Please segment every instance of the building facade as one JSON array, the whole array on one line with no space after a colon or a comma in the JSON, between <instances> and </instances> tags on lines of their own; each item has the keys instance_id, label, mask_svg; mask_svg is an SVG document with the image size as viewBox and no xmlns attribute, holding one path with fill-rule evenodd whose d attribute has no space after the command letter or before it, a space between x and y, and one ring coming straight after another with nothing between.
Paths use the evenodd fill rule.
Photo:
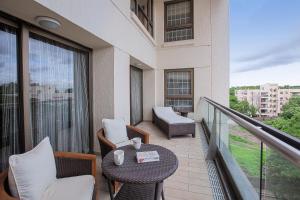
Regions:
<instances>
[{"instance_id":1,"label":"building facade","mask_svg":"<svg viewBox=\"0 0 300 200\"><path fill-rule=\"evenodd\" d=\"M177 111L193 112L198 109L198 103L202 95L208 97L224 105L228 105L229 71L229 44L228 33L229 25L228 0L88 0L66 0L62 1L48 0L1 0L0 5L1 16L0 20L2 33L13 34L11 38L17 45L16 51L22 51L13 59L23 61L15 65L17 70L13 71L15 77L22 77L13 81L22 86L21 105L25 109L20 115L24 121L23 127L25 136L24 145L28 150L40 140L39 129L47 127L51 133L51 127L55 127L55 131L74 125L73 120L82 122L80 127L70 127L70 133L81 135L80 130L90 130L90 134L84 137L87 142L76 151L87 151L88 146L93 146L94 150L99 151L96 133L101 127L102 118L123 118L128 123L135 124L143 120L151 120L153 106L173 106ZM33 121L38 119L31 113L40 113L36 116L45 116L45 112L53 111L50 116L58 114L52 110L62 110L69 111L68 119L63 118L50 126L46 121ZM42 16L47 16L58 21L60 25L55 29L47 28L37 20ZM0 76L7 76L8 72L2 70ZM63 99L68 99L62 104L56 103ZM35 104L31 103L34 98Z\"/></svg>"},{"instance_id":2,"label":"building facade","mask_svg":"<svg viewBox=\"0 0 300 200\"><path fill-rule=\"evenodd\" d=\"M300 89L293 89L280 87L278 84L265 84L260 86L260 89L246 89L236 90L235 94L238 100L241 101L246 101L251 105L255 106L259 111L260 116L263 117L275 117L279 115L281 113L283 105L287 103L291 97L295 96L296 95L300 96Z\"/></svg>"}]
</instances>

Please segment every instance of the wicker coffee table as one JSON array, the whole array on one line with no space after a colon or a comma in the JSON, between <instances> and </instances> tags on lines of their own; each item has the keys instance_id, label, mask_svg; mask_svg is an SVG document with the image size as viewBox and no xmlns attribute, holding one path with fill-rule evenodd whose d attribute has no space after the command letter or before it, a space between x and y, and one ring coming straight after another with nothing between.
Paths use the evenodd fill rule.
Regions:
<instances>
[{"instance_id":1,"label":"wicker coffee table","mask_svg":"<svg viewBox=\"0 0 300 200\"><path fill-rule=\"evenodd\" d=\"M163 147L156 145L147 144L143 144L140 150L136 150L130 145L119 148L125 151L125 157L123 165L119 166L115 166L113 159L113 150L109 153L103 158L102 165L102 170L107 179L110 193L112 200L125 200L130 200L134 199L137 200L141 199L146 200L158 200L161 196L164 200L163 189L163 181L174 173L178 167L178 160L175 154L171 151ZM136 160L136 151L154 151L156 150L160 157L160 161L138 164ZM111 181L117 181L123 183L123 185L119 192L113 197L111 186Z\"/></svg>"}]
</instances>

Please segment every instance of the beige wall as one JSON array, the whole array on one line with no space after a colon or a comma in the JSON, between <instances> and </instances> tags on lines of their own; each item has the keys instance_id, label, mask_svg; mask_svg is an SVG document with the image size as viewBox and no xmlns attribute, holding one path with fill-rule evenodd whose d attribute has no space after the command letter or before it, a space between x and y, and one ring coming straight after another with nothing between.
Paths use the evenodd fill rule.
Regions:
<instances>
[{"instance_id":1,"label":"beige wall","mask_svg":"<svg viewBox=\"0 0 300 200\"><path fill-rule=\"evenodd\" d=\"M147 121L151 121L152 119L152 109L155 105L155 95L156 97L155 90L155 81L156 77L155 74L155 70L143 70L143 119Z\"/></svg>"},{"instance_id":2,"label":"beige wall","mask_svg":"<svg viewBox=\"0 0 300 200\"><path fill-rule=\"evenodd\" d=\"M212 64L212 80L211 84L212 88L212 99L226 106L229 106L229 55L229 4L228 0L211 0L211 13L212 35L212 61L211 66Z\"/></svg>"},{"instance_id":3,"label":"beige wall","mask_svg":"<svg viewBox=\"0 0 300 200\"><path fill-rule=\"evenodd\" d=\"M132 61L143 66L144 72L144 92L143 96L144 102L144 120L151 120L151 108L156 105L164 106L164 69L181 68L194 68L195 92L195 108L200 97L205 96L212 98L223 104L228 105L229 68L228 23L228 0L194 0L194 40L164 43L164 0L154 0L154 39L150 36L134 14L130 10L130 0L65 0L61 1L53 0L0 0L0 10L33 24L37 25L35 17L39 15L53 17L59 20L62 26L58 29L50 31L93 49L93 99L94 133L100 128L102 118L124 118L128 123L130 118L130 98L129 65Z\"/></svg>"},{"instance_id":4,"label":"beige wall","mask_svg":"<svg viewBox=\"0 0 300 200\"><path fill-rule=\"evenodd\" d=\"M130 59L129 55L117 48L113 47L109 47L97 50L94 50L93 55L93 122L94 125L93 130L95 134L102 127L102 118L120 118L125 120L129 125L130 121L130 87L129 72ZM99 145L95 135L94 142L95 150L99 152Z\"/></svg>"},{"instance_id":5,"label":"beige wall","mask_svg":"<svg viewBox=\"0 0 300 200\"><path fill-rule=\"evenodd\" d=\"M130 58L128 54L117 48L114 48L114 78L113 76L114 84L114 117L117 118L121 118L125 120L128 125L130 122L130 67Z\"/></svg>"},{"instance_id":6,"label":"beige wall","mask_svg":"<svg viewBox=\"0 0 300 200\"><path fill-rule=\"evenodd\" d=\"M93 122L94 126L93 129L94 133L96 133L102 126L102 118L114 118L114 78L113 80L114 74L114 51L113 47L109 47L104 49L94 50L93 53L93 101L92 99L93 107ZM94 146L96 151L99 151L99 145L95 134L94 137Z\"/></svg>"},{"instance_id":7,"label":"beige wall","mask_svg":"<svg viewBox=\"0 0 300 200\"><path fill-rule=\"evenodd\" d=\"M194 0L194 40L171 42L164 43L164 4L162 0L155 0L155 7L156 21L155 21L157 49L157 59L156 96L156 105L164 105L164 92L163 88L164 82L163 69L190 68L194 68L194 99L195 111L199 110L197 108L200 97L205 96L213 99L225 105L228 105L229 71L228 23L228 0Z\"/></svg>"},{"instance_id":8,"label":"beige wall","mask_svg":"<svg viewBox=\"0 0 300 200\"><path fill-rule=\"evenodd\" d=\"M71 22L75 24L99 38L118 48L141 61L149 66L154 67L156 66L156 53L154 44L152 42L135 23L129 13L131 13L130 8L130 0L65 0L61 1L53 0L35 0L35 1L67 19Z\"/></svg>"}]
</instances>

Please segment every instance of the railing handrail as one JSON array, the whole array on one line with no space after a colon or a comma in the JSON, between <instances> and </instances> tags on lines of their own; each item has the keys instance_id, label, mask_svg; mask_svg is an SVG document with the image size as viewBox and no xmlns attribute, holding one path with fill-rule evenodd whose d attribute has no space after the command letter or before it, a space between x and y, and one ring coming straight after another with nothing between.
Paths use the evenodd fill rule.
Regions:
<instances>
[{"instance_id":1,"label":"railing handrail","mask_svg":"<svg viewBox=\"0 0 300 200\"><path fill-rule=\"evenodd\" d=\"M300 167L300 153L299 146L295 147L289 144L285 141L275 136L266 131L265 131L267 127L270 131L271 129L265 125L246 116L231 109L219 104L212 100L207 98L208 97L204 97L200 98L203 99L207 102L215 107L238 124L246 129L263 142L271 146L276 150L278 151L299 167ZM290 140L294 140L295 144L296 143L300 142L295 138L289 138ZM282 133L278 131L280 130L272 129L272 131L276 131L278 135L279 134L283 134ZM286 138L287 134L285 134ZM265 129L262 128L264 127Z\"/></svg>"}]
</instances>

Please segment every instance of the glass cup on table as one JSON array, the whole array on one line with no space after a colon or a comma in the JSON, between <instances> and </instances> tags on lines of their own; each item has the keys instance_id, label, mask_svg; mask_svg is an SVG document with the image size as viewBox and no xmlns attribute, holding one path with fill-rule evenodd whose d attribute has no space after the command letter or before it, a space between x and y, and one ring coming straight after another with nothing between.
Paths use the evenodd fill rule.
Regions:
<instances>
[{"instance_id":1,"label":"glass cup on table","mask_svg":"<svg viewBox=\"0 0 300 200\"><path fill-rule=\"evenodd\" d=\"M141 147L142 141L140 137L136 137L131 140L132 142L133 147L137 150L139 150Z\"/></svg>"},{"instance_id":2,"label":"glass cup on table","mask_svg":"<svg viewBox=\"0 0 300 200\"><path fill-rule=\"evenodd\" d=\"M114 151L114 161L115 165L116 165L118 166L123 164L124 162L124 151L122 150L118 150Z\"/></svg>"}]
</instances>

